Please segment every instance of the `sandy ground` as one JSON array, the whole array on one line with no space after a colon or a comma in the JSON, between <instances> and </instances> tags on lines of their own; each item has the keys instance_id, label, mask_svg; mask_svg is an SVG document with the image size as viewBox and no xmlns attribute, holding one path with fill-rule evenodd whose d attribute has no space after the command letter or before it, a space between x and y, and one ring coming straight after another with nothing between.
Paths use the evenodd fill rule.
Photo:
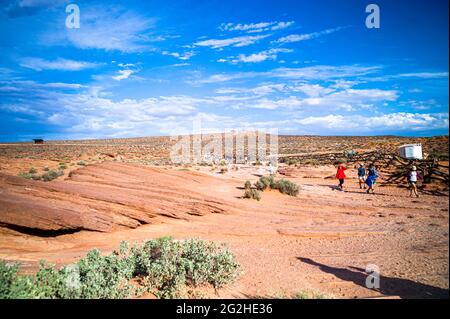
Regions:
<instances>
[{"instance_id":1,"label":"sandy ground","mask_svg":"<svg viewBox=\"0 0 450 319\"><path fill-rule=\"evenodd\" d=\"M54 237L39 237L0 227L0 259L22 261L25 271L33 271L41 258L59 264L69 263L79 258L94 247L107 251L117 248L121 241L138 242L152 238L169 235L179 239L194 237L227 243L244 270L237 282L208 297L267 297L288 296L301 291L310 290L335 298L393 297L408 298L448 298L448 266L449 196L424 195L417 199L408 197L408 191L402 188L380 187L375 195L367 194L360 190L353 170L348 170L345 193L335 189L336 180L325 178L334 174L334 167L309 167L297 169L289 179L300 185L301 191L297 197L286 196L276 191L264 191L261 201L242 199L244 180L256 181L266 171L256 168L241 169L222 174L203 167L189 171L172 168L168 178L183 179L183 187L177 188L176 196L192 198L200 202L202 197L216 202L224 211L184 216L155 216L150 223L133 229L121 228L109 233L85 231ZM136 193L133 184L133 171L151 180L161 168L143 169L140 165L106 162L97 165L99 170L120 170L122 174L103 174L94 178L68 178L64 181L53 181L48 183L63 183L85 189L108 182L108 189L126 195L141 196L142 202L157 200L148 198L148 193ZM381 274L379 290L365 288L366 267L370 264L377 265ZM96 168L87 166L78 170L92 173L80 176L92 175ZM114 208L118 204L102 198L102 203ZM84 193L76 199L81 206L88 196ZM127 170L131 177L121 184ZM92 206L94 198L88 198Z\"/></svg>"}]
</instances>

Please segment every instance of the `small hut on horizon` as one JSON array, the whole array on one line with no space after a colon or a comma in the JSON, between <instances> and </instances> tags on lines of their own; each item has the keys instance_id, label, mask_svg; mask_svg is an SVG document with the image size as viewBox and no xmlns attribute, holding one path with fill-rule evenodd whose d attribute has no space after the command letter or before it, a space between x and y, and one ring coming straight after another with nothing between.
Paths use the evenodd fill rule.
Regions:
<instances>
[{"instance_id":1,"label":"small hut on horizon","mask_svg":"<svg viewBox=\"0 0 450 319\"><path fill-rule=\"evenodd\" d=\"M36 144L44 144L44 140L42 139L33 139L35 145Z\"/></svg>"}]
</instances>

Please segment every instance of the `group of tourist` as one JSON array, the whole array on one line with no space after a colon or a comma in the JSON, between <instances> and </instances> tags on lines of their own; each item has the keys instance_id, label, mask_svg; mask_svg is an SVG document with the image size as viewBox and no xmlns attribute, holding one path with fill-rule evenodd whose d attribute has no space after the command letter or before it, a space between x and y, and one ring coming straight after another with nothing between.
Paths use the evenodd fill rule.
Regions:
<instances>
[{"instance_id":1,"label":"group of tourist","mask_svg":"<svg viewBox=\"0 0 450 319\"><path fill-rule=\"evenodd\" d=\"M377 180L379 176L376 167L373 163L369 164L368 169L366 169L365 164L359 163L357 167L357 173L359 185L360 189L365 189L368 194L370 193L375 194L375 187ZM410 197L414 196L419 197L417 189L417 182L419 175L416 166L412 166L411 170L407 174L408 187L410 191ZM348 168L342 163L338 163L336 177L339 181L338 188L342 191L346 176L345 172Z\"/></svg>"}]
</instances>

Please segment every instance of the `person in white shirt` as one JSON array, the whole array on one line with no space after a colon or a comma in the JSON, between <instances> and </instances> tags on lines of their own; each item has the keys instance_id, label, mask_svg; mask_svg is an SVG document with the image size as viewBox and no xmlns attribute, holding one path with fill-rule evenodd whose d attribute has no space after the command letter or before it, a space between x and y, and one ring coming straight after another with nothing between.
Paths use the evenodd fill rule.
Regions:
<instances>
[{"instance_id":1,"label":"person in white shirt","mask_svg":"<svg viewBox=\"0 0 450 319\"><path fill-rule=\"evenodd\" d=\"M417 189L417 182L418 174L416 166L413 166L411 171L408 174L408 181L410 192L410 196L411 198L413 194L413 192L416 197L419 197Z\"/></svg>"}]
</instances>

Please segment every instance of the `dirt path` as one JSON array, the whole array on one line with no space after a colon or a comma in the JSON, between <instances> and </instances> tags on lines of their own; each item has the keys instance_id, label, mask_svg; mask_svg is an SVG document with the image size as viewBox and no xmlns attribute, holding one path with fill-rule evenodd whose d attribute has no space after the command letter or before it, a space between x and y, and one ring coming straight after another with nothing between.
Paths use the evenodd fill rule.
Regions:
<instances>
[{"instance_id":1,"label":"dirt path","mask_svg":"<svg viewBox=\"0 0 450 319\"><path fill-rule=\"evenodd\" d=\"M142 168L142 166L110 162L80 169L77 175L67 181L47 183L58 189L57 183L63 183L68 188L78 190L77 205L98 209L99 202L116 211L120 207L129 216L131 211L138 211L137 202L145 203L146 207L159 204L158 198L148 196L153 192L146 183L163 183L157 178L168 178L163 184L170 186L170 196L177 207L190 197L193 203L203 203L207 200L224 210L220 213L205 213L205 206L199 206L198 214L168 216L158 215L149 224L133 229L122 227L111 233L85 231L54 237L40 237L23 234L11 229L0 228L0 258L24 261L25 271L34 269L37 261L43 259L60 264L72 262L94 247L109 251L117 247L122 240L133 242L166 235L182 238L196 237L227 243L236 255L244 273L235 284L220 291L218 297L253 297L286 296L305 290L312 290L332 297L341 298L388 296L405 297L448 297L448 197L423 195L418 199L409 198L404 189L386 187L378 189L376 196L360 192L355 179L346 180L347 192L334 191L335 180L324 179L335 171L332 167L307 168L297 170L291 179L301 186L300 195L294 198L275 191L265 191L260 202L240 198L245 180L256 181L255 171L242 169L222 175L206 171L199 172ZM376 291L365 288L365 267L370 264L378 266L381 273L381 289ZM136 198L136 202L116 204L113 199L103 197L108 190L124 196ZM74 205L70 200L58 198L69 206ZM144 189L137 189L136 180L142 182L139 187ZM161 196L167 196L161 188Z\"/></svg>"}]
</instances>

